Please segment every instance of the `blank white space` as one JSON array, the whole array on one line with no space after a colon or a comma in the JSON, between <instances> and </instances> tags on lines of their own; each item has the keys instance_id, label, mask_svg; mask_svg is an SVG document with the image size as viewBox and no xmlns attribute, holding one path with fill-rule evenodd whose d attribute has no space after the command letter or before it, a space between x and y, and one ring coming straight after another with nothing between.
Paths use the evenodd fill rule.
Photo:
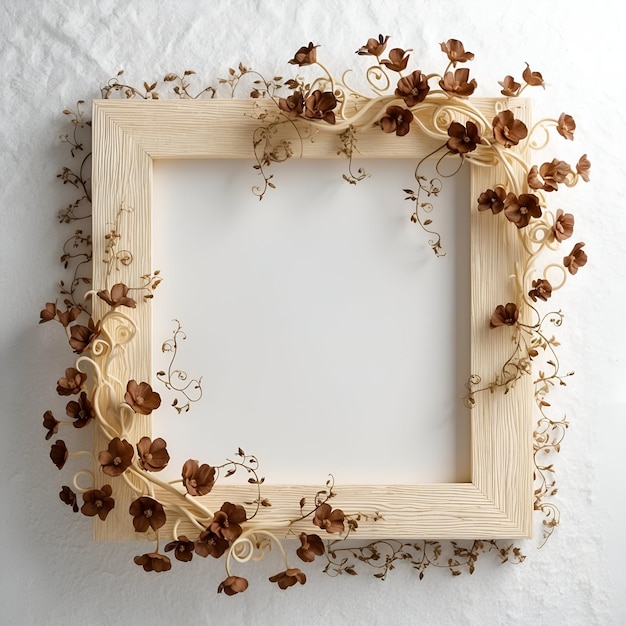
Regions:
<instances>
[{"instance_id":1,"label":"blank white space","mask_svg":"<svg viewBox=\"0 0 626 626\"><path fill-rule=\"evenodd\" d=\"M152 381L165 400L154 419L153 436L165 437L171 456L169 478L176 479L186 458L217 466L240 447L258 457L262 474L270 484L323 484L331 472L338 484L402 484L469 481L469 417L460 400L469 371L469 214L466 172L446 180L431 217L442 236L446 257L435 258L425 233L408 219L413 208L401 189L415 187L413 161L364 161L372 176L353 187L341 179L346 161L292 161L272 167L277 187L260 202L250 190L258 180L250 162L237 161L159 161L154 164L153 205L153 268L160 268L164 280L154 295L153 370L167 369L168 357L158 349L180 320L188 338L181 344L176 365L193 377L202 376L204 398L180 416L169 405L174 397L156 380Z\"/></svg>"}]
</instances>

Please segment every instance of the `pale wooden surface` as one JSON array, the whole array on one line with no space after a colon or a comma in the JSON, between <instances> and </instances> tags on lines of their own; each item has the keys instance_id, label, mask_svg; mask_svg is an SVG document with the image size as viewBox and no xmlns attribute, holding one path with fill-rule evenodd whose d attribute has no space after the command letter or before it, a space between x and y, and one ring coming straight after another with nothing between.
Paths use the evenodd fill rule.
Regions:
<instances>
[{"instance_id":1,"label":"pale wooden surface","mask_svg":"<svg viewBox=\"0 0 626 626\"><path fill-rule=\"evenodd\" d=\"M361 522L356 538L514 538L531 536L532 508L532 393L530 377L524 377L510 393L480 394L472 414L472 483L382 487L336 485L337 496L331 503L349 514L380 514L384 518L375 523ZM260 123L251 117L254 100L162 101L103 101L93 102L93 203L94 289L105 287L104 237L110 230L121 204L134 210L122 218L120 247L133 251L134 263L115 272L109 285L117 281L136 286L139 275L151 273L150 240L152 160L162 158L252 158L252 133ZM525 258L515 229L504 218L477 213L475 200L483 190L505 181L501 169L473 167L468 209L471 213L472 284L471 349L472 373L480 374L484 382L492 379L511 352L510 329L489 330L488 320L496 305L516 300L515 263ZM113 373L118 382L111 402L112 412L122 399L126 380L151 381L151 311L149 302L127 312L139 329L124 358L114 360ZM263 486L263 494L274 506L263 509L253 524L280 535L314 529L308 519L289 528L288 520L299 517L299 499L305 495L310 503L320 486ZM411 158L429 152L442 141L412 133L401 141L374 128L358 131L358 158ZM145 536L134 533L128 508L135 495L120 478L108 479L115 491L116 506L105 523L95 520L94 532L97 539L137 539ZM253 487L217 487L201 501L210 509L217 510L224 501L245 502L256 497ZM303 141L303 158L336 158L340 142L333 133L317 134L314 142ZM133 444L150 432L150 419L137 416L123 435ZM496 100L477 99L471 102L491 121ZM528 113L523 102L516 101L515 115L528 123ZM94 318L100 318L106 309L100 300L94 301ZM96 452L106 448L108 439L98 435L94 444ZM178 527L178 533L195 533L188 521ZM170 536L174 516L170 516L162 536ZM96 484L106 482L96 463ZM259 182L251 171L251 186ZM270 169L280 175L279 163Z\"/></svg>"}]
</instances>

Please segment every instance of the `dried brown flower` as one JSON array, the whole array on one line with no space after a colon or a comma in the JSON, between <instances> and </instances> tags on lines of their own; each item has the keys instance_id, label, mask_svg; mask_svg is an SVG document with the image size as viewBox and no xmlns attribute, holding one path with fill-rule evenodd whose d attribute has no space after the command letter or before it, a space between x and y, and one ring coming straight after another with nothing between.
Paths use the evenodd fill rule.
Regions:
<instances>
[{"instance_id":1,"label":"dried brown flower","mask_svg":"<svg viewBox=\"0 0 626 626\"><path fill-rule=\"evenodd\" d=\"M310 65L316 63L316 48L319 46L315 46L312 42L309 42L308 46L304 46L299 49L295 54L293 59L289 60L289 63L300 66L300 67Z\"/></svg>"},{"instance_id":2,"label":"dried brown flower","mask_svg":"<svg viewBox=\"0 0 626 626\"><path fill-rule=\"evenodd\" d=\"M205 558L210 555L214 558L220 558L226 551L229 547L229 541L217 535L209 529L204 529L195 542L195 552L200 556Z\"/></svg>"},{"instance_id":3,"label":"dried brown flower","mask_svg":"<svg viewBox=\"0 0 626 626\"><path fill-rule=\"evenodd\" d=\"M159 407L161 403L161 399L158 393L153 391L151 386L145 382L138 383L134 380L130 380L127 384L127 391L124 397L126 403L137 413L148 416L151 412Z\"/></svg>"},{"instance_id":4,"label":"dried brown flower","mask_svg":"<svg viewBox=\"0 0 626 626\"><path fill-rule=\"evenodd\" d=\"M129 513L133 516L133 524L136 532L145 532L150 528L155 531L164 525L166 521L166 515L163 506L158 502L152 498L147 496L142 496L132 502L129 509Z\"/></svg>"},{"instance_id":5,"label":"dried brown flower","mask_svg":"<svg viewBox=\"0 0 626 626\"><path fill-rule=\"evenodd\" d=\"M419 70L415 70L409 75L399 79L395 93L396 96L403 99L408 107L412 107L423 101L426 97L430 89L427 76Z\"/></svg>"},{"instance_id":6,"label":"dried brown flower","mask_svg":"<svg viewBox=\"0 0 626 626\"><path fill-rule=\"evenodd\" d=\"M544 279L538 279L532 281L532 289L528 293L529 297L535 302L539 299L545 302L551 297L552 291L552 286L548 280Z\"/></svg>"},{"instance_id":7,"label":"dried brown flower","mask_svg":"<svg viewBox=\"0 0 626 626\"><path fill-rule=\"evenodd\" d=\"M588 258L586 252L581 248L586 244L583 242L578 242L574 247L568 256L564 257L563 262L565 267L567 268L571 275L575 275L580 267L586 265Z\"/></svg>"},{"instance_id":8,"label":"dried brown flower","mask_svg":"<svg viewBox=\"0 0 626 626\"><path fill-rule=\"evenodd\" d=\"M248 582L245 578L236 576L229 576L223 581L222 581L218 587L218 593L224 592L226 595L231 596L245 591L248 587Z\"/></svg>"},{"instance_id":9,"label":"dried brown flower","mask_svg":"<svg viewBox=\"0 0 626 626\"><path fill-rule=\"evenodd\" d=\"M342 533L344 530L344 524L345 516L342 510L338 509L333 511L331 507L328 503L323 503L317 507L313 520L313 524L325 530L329 533Z\"/></svg>"},{"instance_id":10,"label":"dried brown flower","mask_svg":"<svg viewBox=\"0 0 626 626\"><path fill-rule=\"evenodd\" d=\"M67 396L80 393L82 385L87 380L87 374L81 372L74 368L67 368L65 371L65 376L58 380L56 390L59 395L63 396Z\"/></svg>"},{"instance_id":11,"label":"dried brown flower","mask_svg":"<svg viewBox=\"0 0 626 626\"><path fill-rule=\"evenodd\" d=\"M66 406L66 415L75 420L72 425L76 428L81 428L88 424L91 420L95 418L95 412L91 403L88 399L86 392L82 391L80 394L78 401L70 401Z\"/></svg>"},{"instance_id":12,"label":"dried brown flower","mask_svg":"<svg viewBox=\"0 0 626 626\"><path fill-rule=\"evenodd\" d=\"M144 435L136 446L139 458L139 464L141 468L147 471L157 472L163 470L169 462L170 457L166 449L166 443L164 439L158 438L153 441L148 437Z\"/></svg>"},{"instance_id":13,"label":"dried brown flower","mask_svg":"<svg viewBox=\"0 0 626 626\"><path fill-rule=\"evenodd\" d=\"M366 44L356 51L356 54L363 55L370 55L378 57L385 51L387 42L390 36L383 37L383 35L379 33L378 39L373 38L369 38Z\"/></svg>"},{"instance_id":14,"label":"dried brown flower","mask_svg":"<svg viewBox=\"0 0 626 626\"><path fill-rule=\"evenodd\" d=\"M110 476L115 477L121 475L131 464L134 453L133 447L126 439L122 440L118 437L114 437L108 444L108 449L100 452L98 459L104 473Z\"/></svg>"},{"instance_id":15,"label":"dried brown flower","mask_svg":"<svg viewBox=\"0 0 626 626\"><path fill-rule=\"evenodd\" d=\"M539 205L539 198L533 194L522 194L518 197L510 191L505 198L504 203L504 214L508 220L512 222L519 228L526 227L529 223L531 217L538 218L542 216L542 211Z\"/></svg>"},{"instance_id":16,"label":"dried brown flower","mask_svg":"<svg viewBox=\"0 0 626 626\"><path fill-rule=\"evenodd\" d=\"M129 289L124 283L118 283L112 286L110 293L108 290L102 290L97 292L98 297L99 297L112 307L123 306L134 308L136 307L136 303L134 299L127 297Z\"/></svg>"},{"instance_id":17,"label":"dried brown flower","mask_svg":"<svg viewBox=\"0 0 626 626\"><path fill-rule=\"evenodd\" d=\"M469 68L459 68L452 72L446 72L443 78L439 82L440 87L445 91L463 97L469 96L473 93L477 86L475 78L468 82L469 74Z\"/></svg>"},{"instance_id":18,"label":"dried brown flower","mask_svg":"<svg viewBox=\"0 0 626 626\"><path fill-rule=\"evenodd\" d=\"M50 454L50 458L59 470L61 470L65 464L67 460L69 454L65 443L63 440L58 440L51 445Z\"/></svg>"},{"instance_id":19,"label":"dried brown flower","mask_svg":"<svg viewBox=\"0 0 626 626\"><path fill-rule=\"evenodd\" d=\"M286 98L279 98L278 106L285 114L291 117L296 117L302 114L304 109L303 93L298 90Z\"/></svg>"},{"instance_id":20,"label":"dried brown flower","mask_svg":"<svg viewBox=\"0 0 626 626\"><path fill-rule=\"evenodd\" d=\"M497 214L504 209L504 201L506 196L506 192L504 188L500 186L496 186L495 190L489 189L487 190L480 195L478 199L478 211L484 211L490 209L493 214Z\"/></svg>"},{"instance_id":21,"label":"dried brown flower","mask_svg":"<svg viewBox=\"0 0 626 626\"><path fill-rule=\"evenodd\" d=\"M209 530L219 537L229 541L233 541L241 535L242 531L240 524L248 518L245 510L241 505L237 505L227 502L222 505L220 510L216 512L210 525Z\"/></svg>"},{"instance_id":22,"label":"dried brown flower","mask_svg":"<svg viewBox=\"0 0 626 626\"><path fill-rule=\"evenodd\" d=\"M84 503L80 510L84 515L92 517L96 515L104 522L109 512L115 507L115 500L111 497L112 489L110 485L106 484L100 489L93 489L88 491L83 494L83 499Z\"/></svg>"},{"instance_id":23,"label":"dried brown flower","mask_svg":"<svg viewBox=\"0 0 626 626\"><path fill-rule=\"evenodd\" d=\"M558 209L556 215L555 222L553 228L553 235L556 240L560 242L571 237L573 233L574 225L575 220L573 214L565 213L562 209Z\"/></svg>"},{"instance_id":24,"label":"dried brown flower","mask_svg":"<svg viewBox=\"0 0 626 626\"><path fill-rule=\"evenodd\" d=\"M501 91L502 95L509 97L513 97L517 96L521 87L521 84L516 82L513 76L507 74L503 81L499 81L499 83L503 88Z\"/></svg>"},{"instance_id":25,"label":"dried brown flower","mask_svg":"<svg viewBox=\"0 0 626 626\"><path fill-rule=\"evenodd\" d=\"M539 169L536 165L533 165L528 174L527 179L529 186L533 189L542 189L547 192L556 191L558 188L558 184L564 182L571 171L570 165L564 161L554 159L549 163L543 163Z\"/></svg>"},{"instance_id":26,"label":"dried brown flower","mask_svg":"<svg viewBox=\"0 0 626 626\"><path fill-rule=\"evenodd\" d=\"M389 133L395 132L397 136L405 136L410 130L410 125L413 120L413 114L409 109L405 109L399 106L394 105L387 108L385 116L382 117L380 121L381 128L384 132Z\"/></svg>"},{"instance_id":27,"label":"dried brown flower","mask_svg":"<svg viewBox=\"0 0 626 626\"><path fill-rule=\"evenodd\" d=\"M135 556L134 561L136 564L143 567L144 571L149 572L161 572L171 570L171 561L167 556L157 553L147 553L140 556Z\"/></svg>"},{"instance_id":28,"label":"dried brown flower","mask_svg":"<svg viewBox=\"0 0 626 626\"><path fill-rule=\"evenodd\" d=\"M96 339L100 334L100 322L95 323L91 317L88 322L88 326L77 324L70 328L70 338L69 343L75 353L80 354L86 350L94 339Z\"/></svg>"},{"instance_id":29,"label":"dried brown flower","mask_svg":"<svg viewBox=\"0 0 626 626\"><path fill-rule=\"evenodd\" d=\"M308 535L305 533L301 533L299 537L300 538L301 546L295 551L300 559L305 562L313 562L316 556L321 556L325 551L324 545L322 540L317 534Z\"/></svg>"},{"instance_id":30,"label":"dried brown flower","mask_svg":"<svg viewBox=\"0 0 626 626\"><path fill-rule=\"evenodd\" d=\"M69 486L63 486L59 494L60 499L66 504L72 507L72 509L75 513L79 511L77 500L77 496Z\"/></svg>"},{"instance_id":31,"label":"dried brown flower","mask_svg":"<svg viewBox=\"0 0 626 626\"><path fill-rule=\"evenodd\" d=\"M80 314L80 309L77 307L66 308L66 311L57 310L57 317L61 324L66 327L78 318Z\"/></svg>"},{"instance_id":32,"label":"dried brown flower","mask_svg":"<svg viewBox=\"0 0 626 626\"><path fill-rule=\"evenodd\" d=\"M541 86L545 88L544 80L540 72L531 72L528 62L526 64L526 68L523 73L523 78L529 86Z\"/></svg>"},{"instance_id":33,"label":"dried brown flower","mask_svg":"<svg viewBox=\"0 0 626 626\"><path fill-rule=\"evenodd\" d=\"M47 410L43 415L43 427L48 431L46 434L45 439L48 440L52 437L52 435L57 433L60 422L56 419L51 411Z\"/></svg>"},{"instance_id":34,"label":"dried brown flower","mask_svg":"<svg viewBox=\"0 0 626 626\"><path fill-rule=\"evenodd\" d=\"M333 110L337 105L337 101L335 95L331 92L322 92L316 89L310 96L306 98L304 115L308 118L315 119L321 119L330 124L335 124L335 115Z\"/></svg>"},{"instance_id":35,"label":"dried brown flower","mask_svg":"<svg viewBox=\"0 0 626 626\"><path fill-rule=\"evenodd\" d=\"M576 166L576 170L578 174L585 182L589 182L590 178L589 176L590 162L585 153L579 160Z\"/></svg>"},{"instance_id":36,"label":"dried brown flower","mask_svg":"<svg viewBox=\"0 0 626 626\"><path fill-rule=\"evenodd\" d=\"M461 41L454 39L450 39L446 42L442 42L440 45L442 50L447 56L450 62L456 67L456 63L461 62L466 62L474 58L474 54L471 52L466 52Z\"/></svg>"},{"instance_id":37,"label":"dried brown flower","mask_svg":"<svg viewBox=\"0 0 626 626\"><path fill-rule=\"evenodd\" d=\"M164 549L167 552L175 549L174 555L177 560L184 562L188 562L192 560L194 551L194 542L189 540L185 535L179 536L177 541L173 541L167 544Z\"/></svg>"},{"instance_id":38,"label":"dried brown flower","mask_svg":"<svg viewBox=\"0 0 626 626\"><path fill-rule=\"evenodd\" d=\"M275 575L269 578L269 582L276 582L281 589L286 589L294 585L298 582L301 584L305 584L306 580L305 574L298 568L290 568Z\"/></svg>"},{"instance_id":39,"label":"dried brown flower","mask_svg":"<svg viewBox=\"0 0 626 626\"><path fill-rule=\"evenodd\" d=\"M477 125L473 121L468 121L465 126L458 122L452 122L448 130L449 139L446 144L449 151L455 154L465 154L475 150L481 139Z\"/></svg>"},{"instance_id":40,"label":"dried brown flower","mask_svg":"<svg viewBox=\"0 0 626 626\"><path fill-rule=\"evenodd\" d=\"M383 60L382 59L381 64L386 66L390 70L400 72L406 69L410 55L408 55L409 50L404 50L399 48L395 48L389 51L389 59Z\"/></svg>"},{"instance_id":41,"label":"dried brown flower","mask_svg":"<svg viewBox=\"0 0 626 626\"><path fill-rule=\"evenodd\" d=\"M45 304L45 308L40 311L40 319L39 324L44 323L52 320L56 318L57 312L57 308L55 303L49 302Z\"/></svg>"},{"instance_id":42,"label":"dried brown flower","mask_svg":"<svg viewBox=\"0 0 626 626\"><path fill-rule=\"evenodd\" d=\"M514 303L508 303L505 305L498 305L495 310L490 320L490 327L495 328L504 325L514 326L517 323L519 315L519 311L517 305Z\"/></svg>"},{"instance_id":43,"label":"dried brown flower","mask_svg":"<svg viewBox=\"0 0 626 626\"><path fill-rule=\"evenodd\" d=\"M575 121L571 115L566 114L562 112L558 120L557 127L557 132L563 137L567 140L574 140L574 132L576 128L576 124Z\"/></svg>"},{"instance_id":44,"label":"dried brown flower","mask_svg":"<svg viewBox=\"0 0 626 626\"><path fill-rule=\"evenodd\" d=\"M494 137L497 142L508 148L518 144L520 140L525 138L528 133L527 127L522 121L515 119L513 114L510 110L506 110L499 113L492 121Z\"/></svg>"},{"instance_id":45,"label":"dried brown flower","mask_svg":"<svg viewBox=\"0 0 626 626\"><path fill-rule=\"evenodd\" d=\"M188 493L193 496L202 496L208 494L212 489L215 483L215 468L207 464L203 464L200 466L197 460L189 459L183 464L182 473L183 483Z\"/></svg>"}]
</instances>

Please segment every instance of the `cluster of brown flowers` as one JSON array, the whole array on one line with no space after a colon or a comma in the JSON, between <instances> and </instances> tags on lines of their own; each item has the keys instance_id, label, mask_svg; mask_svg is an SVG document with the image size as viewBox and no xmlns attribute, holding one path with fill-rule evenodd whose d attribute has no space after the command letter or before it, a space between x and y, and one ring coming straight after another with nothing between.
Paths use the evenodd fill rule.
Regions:
<instances>
[{"instance_id":1,"label":"cluster of brown flowers","mask_svg":"<svg viewBox=\"0 0 626 626\"><path fill-rule=\"evenodd\" d=\"M338 102L335 95L332 91L323 91L319 89L309 90L298 81L292 80L285 83L289 88L294 90L293 94L285 98L278 98L278 108L289 118L303 117L310 120L320 120L332 125L336 122L334 110L337 106ZM288 63L302 67L315 64L317 60L317 46L310 42L307 46L302 46Z\"/></svg>"}]
</instances>

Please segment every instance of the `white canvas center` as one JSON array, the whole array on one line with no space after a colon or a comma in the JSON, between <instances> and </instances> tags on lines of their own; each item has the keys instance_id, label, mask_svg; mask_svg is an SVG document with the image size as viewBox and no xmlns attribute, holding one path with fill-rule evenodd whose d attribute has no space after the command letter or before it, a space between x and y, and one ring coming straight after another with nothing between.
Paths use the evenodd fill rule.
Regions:
<instances>
[{"instance_id":1,"label":"white canvas center","mask_svg":"<svg viewBox=\"0 0 626 626\"><path fill-rule=\"evenodd\" d=\"M168 391L155 377L152 385L163 397L163 408L153 416L153 437L161 436L168 442L170 479L176 479L186 458L219 466L239 448L258 457L261 475L271 484L324 484L330 473L339 484L402 484L469 481L469 417L460 400L469 371L469 235L468 176L464 173L445 180L440 197L422 198L436 205L430 217L441 236L446 256L437 258L427 243L432 238L409 220L413 207L402 190L418 187L413 175L415 163L408 161L363 161L371 176L354 186L342 180L347 161L293 161L271 167L277 189L270 189L261 203L250 188L262 182L247 161L158 161L154 163L153 206L153 268L161 270L163 282L155 292L153 320L153 372L168 369L170 355L158 349L180 322L188 338L180 343L174 368L185 371L189 379L202 377L203 398L181 414L169 406L176 397L180 406L187 402L182 394Z\"/></svg>"}]
</instances>

